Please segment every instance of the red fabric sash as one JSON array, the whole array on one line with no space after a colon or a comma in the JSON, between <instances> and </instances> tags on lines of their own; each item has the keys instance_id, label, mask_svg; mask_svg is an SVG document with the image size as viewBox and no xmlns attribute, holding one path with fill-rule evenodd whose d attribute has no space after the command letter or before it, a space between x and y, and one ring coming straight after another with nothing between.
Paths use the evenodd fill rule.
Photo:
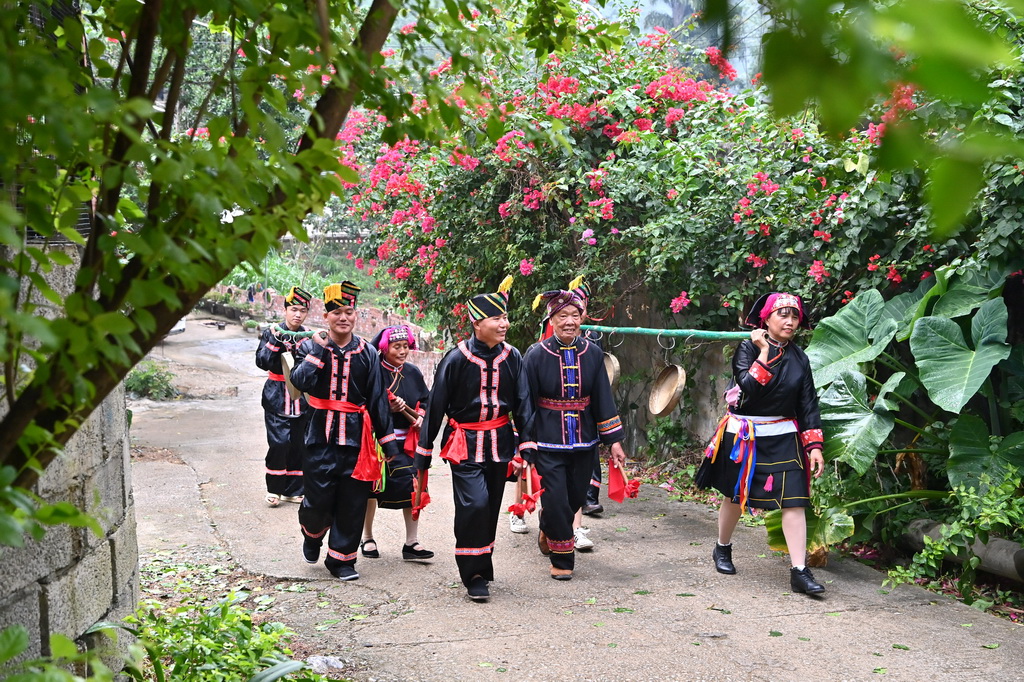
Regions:
<instances>
[{"instance_id":1,"label":"red fabric sash","mask_svg":"<svg viewBox=\"0 0 1024 682\"><path fill-rule=\"evenodd\" d=\"M413 425L408 430L403 447L403 450L411 457L415 455L416 447L420 437L421 427Z\"/></svg>"},{"instance_id":2,"label":"red fabric sash","mask_svg":"<svg viewBox=\"0 0 1024 682\"><path fill-rule=\"evenodd\" d=\"M453 427L453 432L440 453L440 457L457 465L468 458L468 452L465 430L480 432L494 430L509 423L509 419L506 414L495 419L481 422L459 423L450 418L449 424Z\"/></svg>"},{"instance_id":3,"label":"red fabric sash","mask_svg":"<svg viewBox=\"0 0 1024 682\"><path fill-rule=\"evenodd\" d=\"M352 477L357 480L372 482L378 481L381 477L380 459L379 459L368 412L365 405L358 405L345 401L318 398L310 395L307 402L310 406L318 409L331 410L346 413L362 413L362 425L361 444L358 459Z\"/></svg>"},{"instance_id":4,"label":"red fabric sash","mask_svg":"<svg viewBox=\"0 0 1024 682\"><path fill-rule=\"evenodd\" d=\"M285 382L285 377L281 374L277 374L268 371L268 379L274 381Z\"/></svg>"}]
</instances>

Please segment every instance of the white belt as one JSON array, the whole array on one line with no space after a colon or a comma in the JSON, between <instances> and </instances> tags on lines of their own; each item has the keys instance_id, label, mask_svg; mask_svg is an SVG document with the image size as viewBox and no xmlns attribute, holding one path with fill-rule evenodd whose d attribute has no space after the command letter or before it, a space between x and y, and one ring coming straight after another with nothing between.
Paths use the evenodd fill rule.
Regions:
<instances>
[{"instance_id":1,"label":"white belt","mask_svg":"<svg viewBox=\"0 0 1024 682\"><path fill-rule=\"evenodd\" d=\"M401 439L405 438L408 434L409 430L408 429L404 429L394 428L394 434L397 439Z\"/></svg>"},{"instance_id":2,"label":"white belt","mask_svg":"<svg viewBox=\"0 0 1024 682\"><path fill-rule=\"evenodd\" d=\"M726 432L734 434L740 433L741 420L749 421L754 425L754 437L780 435L797 432L797 423L795 419L778 416L731 416L726 427Z\"/></svg>"}]
</instances>

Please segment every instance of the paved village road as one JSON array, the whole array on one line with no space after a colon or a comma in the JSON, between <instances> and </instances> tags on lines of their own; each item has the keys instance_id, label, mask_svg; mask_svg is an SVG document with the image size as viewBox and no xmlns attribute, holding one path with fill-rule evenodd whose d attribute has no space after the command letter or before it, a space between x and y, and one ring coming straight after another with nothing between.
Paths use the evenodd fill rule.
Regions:
<instances>
[{"instance_id":1,"label":"paved village road","mask_svg":"<svg viewBox=\"0 0 1024 682\"><path fill-rule=\"evenodd\" d=\"M294 581L303 591L280 591L265 616L288 624L324 655L344 659L349 676L362 680L871 680L1024 680L1024 628L914 587L882 590L882 575L853 561L835 560L815 573L828 589L823 599L789 593L787 561L767 551L763 529L739 527L735 541L736 577L716 574L709 558L715 537L715 513L702 505L672 501L662 489L644 485L638 499L605 503L607 514L588 520L597 549L579 556L574 580L562 583L548 578L547 560L537 552L535 518L527 535L512 535L503 514L496 544L496 579L489 603L471 603L458 581L453 552L451 485L447 467L435 463L430 476L433 503L424 511L420 538L438 557L428 565L401 561L402 524L399 512L378 511L376 536L383 557L358 560L359 581L334 581L322 566L302 562L295 504L269 509L263 501L263 461L266 445L259 394L263 376L252 363L257 340L235 325L219 331L191 320L186 333L168 339L155 353L180 371L220 383L214 399L133 403L132 445L168 449L181 458L176 462L135 462L133 478L141 550L148 553L185 547L221 549L249 572Z\"/></svg>"}]
</instances>

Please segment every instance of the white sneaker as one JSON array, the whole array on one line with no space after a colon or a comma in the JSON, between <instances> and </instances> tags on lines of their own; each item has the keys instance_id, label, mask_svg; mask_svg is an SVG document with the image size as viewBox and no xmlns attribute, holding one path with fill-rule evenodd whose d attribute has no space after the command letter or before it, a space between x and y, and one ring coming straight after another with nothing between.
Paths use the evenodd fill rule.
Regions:
<instances>
[{"instance_id":1,"label":"white sneaker","mask_svg":"<svg viewBox=\"0 0 1024 682\"><path fill-rule=\"evenodd\" d=\"M514 514L510 514L510 519L509 523L511 532L519 534L524 534L528 533L527 525L524 517L518 516Z\"/></svg>"},{"instance_id":2,"label":"white sneaker","mask_svg":"<svg viewBox=\"0 0 1024 682\"><path fill-rule=\"evenodd\" d=\"M587 535L589 529L581 527L574 530L575 549L577 550L586 551L594 548L595 544Z\"/></svg>"}]
</instances>

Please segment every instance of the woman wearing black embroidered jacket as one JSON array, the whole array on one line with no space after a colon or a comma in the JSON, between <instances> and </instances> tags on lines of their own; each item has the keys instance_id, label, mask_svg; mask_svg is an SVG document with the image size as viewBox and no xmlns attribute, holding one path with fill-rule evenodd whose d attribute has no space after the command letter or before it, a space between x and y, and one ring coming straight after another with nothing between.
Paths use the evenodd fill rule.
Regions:
<instances>
[{"instance_id":1,"label":"woman wearing black embroidered jacket","mask_svg":"<svg viewBox=\"0 0 1024 682\"><path fill-rule=\"evenodd\" d=\"M746 325L759 327L737 347L732 363L736 387L727 394L731 406L708 446L697 484L716 489L725 496L719 512L719 539L713 553L716 570L727 575L737 573L732 561L731 535L745 507L782 510L782 524L793 567L791 571L792 590L817 595L825 590L804 565L806 553L806 525L804 508L810 505L810 474L819 477L823 470L821 417L808 358L792 341L798 326L808 326L799 296L776 292L759 298L747 318Z\"/></svg>"},{"instance_id":2,"label":"woman wearing black embroidered jacket","mask_svg":"<svg viewBox=\"0 0 1024 682\"><path fill-rule=\"evenodd\" d=\"M585 502L599 443L609 445L611 458L620 467L626 462L621 443L625 436L613 397L604 364L604 356L596 345L579 335L585 305L577 291L556 291L542 293L553 332L552 336L530 347L524 359L524 369L536 411L528 439L536 444L536 452L527 458L535 463L542 480L540 531L538 541L541 552L551 556L550 576L559 581L573 578L575 541L572 518Z\"/></svg>"}]
</instances>

